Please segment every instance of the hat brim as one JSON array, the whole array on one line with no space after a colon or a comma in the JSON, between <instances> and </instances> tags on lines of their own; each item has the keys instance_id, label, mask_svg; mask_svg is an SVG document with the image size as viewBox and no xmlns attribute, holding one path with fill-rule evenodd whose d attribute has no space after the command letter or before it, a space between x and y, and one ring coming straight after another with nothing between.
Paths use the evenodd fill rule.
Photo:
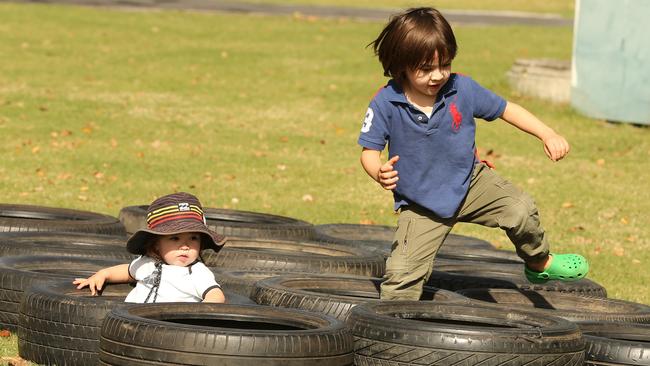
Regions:
<instances>
[{"instance_id":1,"label":"hat brim","mask_svg":"<svg viewBox=\"0 0 650 366\"><path fill-rule=\"evenodd\" d=\"M226 237L208 229L206 226L200 223L184 222L183 227L175 230L171 230L162 228L158 230L145 228L137 231L127 240L127 251L133 254L146 255L146 244L151 235L171 235L192 232L197 232L202 234L202 249L210 249L217 250L226 243Z\"/></svg>"}]
</instances>

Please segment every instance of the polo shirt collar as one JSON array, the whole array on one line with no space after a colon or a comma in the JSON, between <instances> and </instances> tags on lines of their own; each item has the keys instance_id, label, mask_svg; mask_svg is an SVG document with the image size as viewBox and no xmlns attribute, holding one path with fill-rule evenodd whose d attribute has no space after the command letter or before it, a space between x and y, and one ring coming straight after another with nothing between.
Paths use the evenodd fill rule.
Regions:
<instances>
[{"instance_id":1,"label":"polo shirt collar","mask_svg":"<svg viewBox=\"0 0 650 366\"><path fill-rule=\"evenodd\" d=\"M387 93L388 91L387 98L390 102L395 102L408 104L405 94L402 87L394 79L390 79L386 87ZM456 74L452 73L447 83L443 87L440 92L441 92L443 99L448 96L452 94L456 93Z\"/></svg>"}]
</instances>

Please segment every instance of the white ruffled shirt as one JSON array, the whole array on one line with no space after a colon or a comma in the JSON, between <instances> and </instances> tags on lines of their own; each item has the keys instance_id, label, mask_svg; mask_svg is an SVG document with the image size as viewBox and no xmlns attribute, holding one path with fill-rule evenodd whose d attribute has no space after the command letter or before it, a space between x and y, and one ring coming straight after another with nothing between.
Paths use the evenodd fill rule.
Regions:
<instances>
[{"instance_id":1,"label":"white ruffled shirt","mask_svg":"<svg viewBox=\"0 0 650 366\"><path fill-rule=\"evenodd\" d=\"M213 273L200 261L186 267L162 264L162 273L155 303L168 302L201 302L208 291L214 288L220 288L220 286L216 281ZM145 256L140 256L131 262L128 269L130 276L134 278L137 282L135 287L126 297L125 302L138 303L144 303L153 288L155 277L155 267L156 261L152 258ZM152 303L155 295L155 290L154 290L147 302Z\"/></svg>"}]
</instances>

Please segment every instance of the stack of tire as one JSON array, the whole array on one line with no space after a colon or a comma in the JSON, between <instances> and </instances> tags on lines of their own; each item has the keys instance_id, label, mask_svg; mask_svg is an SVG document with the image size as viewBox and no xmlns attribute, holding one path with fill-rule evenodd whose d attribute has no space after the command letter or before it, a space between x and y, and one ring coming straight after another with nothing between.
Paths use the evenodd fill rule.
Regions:
<instances>
[{"instance_id":1,"label":"stack of tire","mask_svg":"<svg viewBox=\"0 0 650 366\"><path fill-rule=\"evenodd\" d=\"M89 212L33 206L0 205L0 327L18 331L19 356L40 364L65 365L495 365L650 365L649 336L650 306L606 298L605 288L587 279L571 283L530 284L522 274L522 261L511 252L495 249L490 243L466 236L449 235L438 254L432 275L419 301L380 301L379 290L395 228L385 226L338 224L315 225L296 219L262 213L206 208L207 225L230 239L220 252L204 251L202 257L226 292L228 304L126 304L123 300L132 287L127 284L108 284L100 296L91 297L87 290L77 290L70 284L73 277L87 276L102 267L130 261L133 257L125 251L126 237L144 225L145 206L123 207L118 218Z\"/></svg>"}]
</instances>

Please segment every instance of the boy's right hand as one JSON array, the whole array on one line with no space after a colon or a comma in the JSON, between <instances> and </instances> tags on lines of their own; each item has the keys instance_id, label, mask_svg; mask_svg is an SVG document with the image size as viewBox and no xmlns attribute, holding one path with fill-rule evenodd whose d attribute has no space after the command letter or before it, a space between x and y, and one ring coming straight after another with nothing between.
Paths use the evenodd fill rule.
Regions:
<instances>
[{"instance_id":1,"label":"boy's right hand","mask_svg":"<svg viewBox=\"0 0 650 366\"><path fill-rule=\"evenodd\" d=\"M81 289L87 286L91 292L93 296L99 295L98 292L101 291L106 280L106 277L101 270L88 278L76 278L73 282L74 285L77 285L77 289Z\"/></svg>"},{"instance_id":2,"label":"boy's right hand","mask_svg":"<svg viewBox=\"0 0 650 366\"><path fill-rule=\"evenodd\" d=\"M390 159L380 167L378 174L377 181L384 189L388 190L392 190L396 187L396 183L399 179L398 175L398 171L394 170L395 163L399 160L399 156L397 155Z\"/></svg>"}]
</instances>

